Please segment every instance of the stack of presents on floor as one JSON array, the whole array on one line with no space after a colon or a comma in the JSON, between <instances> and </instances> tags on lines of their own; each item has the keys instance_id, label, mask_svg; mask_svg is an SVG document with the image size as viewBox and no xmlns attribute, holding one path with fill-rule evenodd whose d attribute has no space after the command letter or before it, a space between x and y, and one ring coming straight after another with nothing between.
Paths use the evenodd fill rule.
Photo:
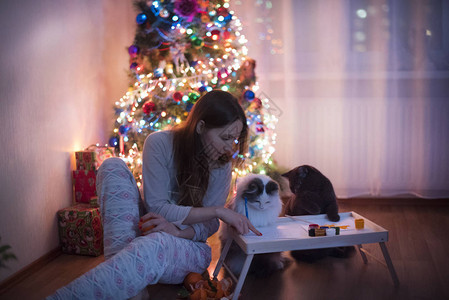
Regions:
<instances>
[{"instance_id":1,"label":"stack of presents on floor","mask_svg":"<svg viewBox=\"0 0 449 300\"><path fill-rule=\"evenodd\" d=\"M63 253L72 254L95 256L103 255L103 231L99 206L97 202L96 185L96 177L97 169L105 159L114 156L114 148L111 147L91 146L83 151L75 152L76 164L76 170L72 170L73 196L73 202L72 206L62 209L57 212L60 242Z\"/></svg>"}]
</instances>

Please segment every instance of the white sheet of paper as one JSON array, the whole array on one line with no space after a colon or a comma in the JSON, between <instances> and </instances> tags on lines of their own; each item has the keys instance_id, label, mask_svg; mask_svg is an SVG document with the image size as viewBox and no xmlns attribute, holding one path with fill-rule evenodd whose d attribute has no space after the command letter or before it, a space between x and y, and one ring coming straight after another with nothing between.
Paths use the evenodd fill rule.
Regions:
<instances>
[{"instance_id":1,"label":"white sheet of paper","mask_svg":"<svg viewBox=\"0 0 449 300\"><path fill-rule=\"evenodd\" d=\"M266 240L264 241L275 240L307 238L315 238L313 237L309 237L308 232L308 228L309 224L317 224L321 226L328 225L341 226L348 225L347 229L340 229L340 235L347 235L371 232L374 230L366 227L363 229L355 229L355 218L348 213L340 213L341 218L339 222L331 222L324 215L318 219L317 216L297 216L278 218L277 223L264 227L256 227L262 234L262 236L258 236L251 232L243 236L250 242L252 240L256 241Z\"/></svg>"}]
</instances>

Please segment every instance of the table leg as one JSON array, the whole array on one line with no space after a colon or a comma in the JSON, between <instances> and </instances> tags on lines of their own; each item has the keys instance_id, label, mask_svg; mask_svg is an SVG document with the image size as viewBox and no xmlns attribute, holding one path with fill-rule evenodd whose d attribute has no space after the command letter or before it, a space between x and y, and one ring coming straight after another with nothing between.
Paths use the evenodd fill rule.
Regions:
<instances>
[{"instance_id":1,"label":"table leg","mask_svg":"<svg viewBox=\"0 0 449 300\"><path fill-rule=\"evenodd\" d=\"M362 245L360 244L358 245L357 246L357 247L364 263L365 264L369 263L368 262L365 252L362 249Z\"/></svg>"},{"instance_id":2,"label":"table leg","mask_svg":"<svg viewBox=\"0 0 449 300\"><path fill-rule=\"evenodd\" d=\"M221 268L232 243L233 239L232 238L228 238L224 247L221 254L214 271L213 276L214 279L217 279L218 274Z\"/></svg>"},{"instance_id":3,"label":"table leg","mask_svg":"<svg viewBox=\"0 0 449 300\"><path fill-rule=\"evenodd\" d=\"M392 278L393 282L395 286L399 286L399 280L395 270L390 256L386 246L385 243L386 242L380 242L379 244L386 262L388 269Z\"/></svg>"},{"instance_id":4,"label":"table leg","mask_svg":"<svg viewBox=\"0 0 449 300\"><path fill-rule=\"evenodd\" d=\"M234 290L234 292L232 300L238 300L240 293L241 290L247 274L251 263L254 256L254 254L248 254L246 258L236 286Z\"/></svg>"}]
</instances>

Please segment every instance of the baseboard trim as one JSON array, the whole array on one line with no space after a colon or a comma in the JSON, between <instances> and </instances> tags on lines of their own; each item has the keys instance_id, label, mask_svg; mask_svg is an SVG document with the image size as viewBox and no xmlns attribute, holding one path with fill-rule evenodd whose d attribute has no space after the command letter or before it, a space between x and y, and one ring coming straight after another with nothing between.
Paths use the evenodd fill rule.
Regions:
<instances>
[{"instance_id":1,"label":"baseboard trim","mask_svg":"<svg viewBox=\"0 0 449 300\"><path fill-rule=\"evenodd\" d=\"M353 198L344 198L338 199L338 203L345 204L368 205L402 205L425 206L449 206L449 199L445 199L441 198L437 199L410 198L397 198L393 197L389 198L387 197L383 198L365 197L357 197Z\"/></svg>"},{"instance_id":2,"label":"baseboard trim","mask_svg":"<svg viewBox=\"0 0 449 300\"><path fill-rule=\"evenodd\" d=\"M27 277L38 271L50 262L62 254L60 246L55 249L44 255L27 266L12 275L0 283L0 295L2 294L18 283L25 279Z\"/></svg>"}]
</instances>

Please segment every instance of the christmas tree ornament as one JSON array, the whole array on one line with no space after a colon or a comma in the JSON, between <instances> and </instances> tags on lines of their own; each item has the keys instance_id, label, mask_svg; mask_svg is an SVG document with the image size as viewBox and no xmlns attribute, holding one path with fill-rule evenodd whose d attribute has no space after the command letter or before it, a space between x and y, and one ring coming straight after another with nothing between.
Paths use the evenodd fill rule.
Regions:
<instances>
[{"instance_id":1,"label":"christmas tree ornament","mask_svg":"<svg viewBox=\"0 0 449 300\"><path fill-rule=\"evenodd\" d=\"M259 133L263 133L265 130L264 131L264 126L263 122L259 122L261 121L257 122L255 127L258 134Z\"/></svg>"},{"instance_id":2,"label":"christmas tree ornament","mask_svg":"<svg viewBox=\"0 0 449 300\"><path fill-rule=\"evenodd\" d=\"M136 20L137 24L141 25L145 23L147 19L147 15L145 13L141 13L137 15Z\"/></svg>"},{"instance_id":3,"label":"christmas tree ornament","mask_svg":"<svg viewBox=\"0 0 449 300\"><path fill-rule=\"evenodd\" d=\"M194 92L190 92L188 95L189 97L189 101L192 103L194 103L199 99L200 95Z\"/></svg>"},{"instance_id":4,"label":"christmas tree ornament","mask_svg":"<svg viewBox=\"0 0 449 300\"><path fill-rule=\"evenodd\" d=\"M129 130L130 128L128 126L122 125L119 127L119 132L121 135L125 135Z\"/></svg>"},{"instance_id":5,"label":"christmas tree ornament","mask_svg":"<svg viewBox=\"0 0 449 300\"><path fill-rule=\"evenodd\" d=\"M117 136L113 136L109 139L109 143L108 141L109 145L110 145L114 147L116 147L118 145L119 139Z\"/></svg>"},{"instance_id":6,"label":"christmas tree ornament","mask_svg":"<svg viewBox=\"0 0 449 300\"><path fill-rule=\"evenodd\" d=\"M132 57L136 57L140 50L138 46L134 45L130 45L132 46L129 46L128 51L129 55Z\"/></svg>"},{"instance_id":7,"label":"christmas tree ornament","mask_svg":"<svg viewBox=\"0 0 449 300\"><path fill-rule=\"evenodd\" d=\"M251 107L257 110L261 109L262 107L262 103L260 99L258 98L254 98L254 99L251 104Z\"/></svg>"},{"instance_id":8,"label":"christmas tree ornament","mask_svg":"<svg viewBox=\"0 0 449 300\"><path fill-rule=\"evenodd\" d=\"M251 101L254 100L255 96L255 93L253 91L249 90L247 90L246 92L245 90L244 97L247 101Z\"/></svg>"},{"instance_id":9,"label":"christmas tree ornament","mask_svg":"<svg viewBox=\"0 0 449 300\"><path fill-rule=\"evenodd\" d=\"M217 15L220 16L226 17L229 14L227 9L226 8L222 6L223 7L219 7L217 10Z\"/></svg>"},{"instance_id":10,"label":"christmas tree ornament","mask_svg":"<svg viewBox=\"0 0 449 300\"><path fill-rule=\"evenodd\" d=\"M163 76L163 68L156 68L153 73L156 78L159 78Z\"/></svg>"},{"instance_id":11,"label":"christmas tree ornament","mask_svg":"<svg viewBox=\"0 0 449 300\"><path fill-rule=\"evenodd\" d=\"M193 106L193 103L188 102L186 105L186 109L185 107L186 112L190 112Z\"/></svg>"},{"instance_id":12,"label":"christmas tree ornament","mask_svg":"<svg viewBox=\"0 0 449 300\"><path fill-rule=\"evenodd\" d=\"M147 115L151 114L150 113L155 111L156 107L155 103L150 100L148 100L148 101L144 103L142 107L142 111Z\"/></svg>"},{"instance_id":13,"label":"christmas tree ornament","mask_svg":"<svg viewBox=\"0 0 449 300\"><path fill-rule=\"evenodd\" d=\"M212 30L210 31L212 40L213 40L215 41L219 39L221 31L217 29Z\"/></svg>"},{"instance_id":14,"label":"christmas tree ornament","mask_svg":"<svg viewBox=\"0 0 449 300\"><path fill-rule=\"evenodd\" d=\"M222 68L218 71L217 76L220 79L226 79L224 78L228 77L229 74L227 69L226 68Z\"/></svg>"},{"instance_id":15,"label":"christmas tree ornament","mask_svg":"<svg viewBox=\"0 0 449 300\"><path fill-rule=\"evenodd\" d=\"M198 49L202 47L203 47L204 43L204 41L202 39L195 36L191 39L191 43L194 48Z\"/></svg>"},{"instance_id":16,"label":"christmas tree ornament","mask_svg":"<svg viewBox=\"0 0 449 300\"><path fill-rule=\"evenodd\" d=\"M167 9L161 9L159 13L160 17L165 18L167 18L171 15L170 14Z\"/></svg>"},{"instance_id":17,"label":"christmas tree ornament","mask_svg":"<svg viewBox=\"0 0 449 300\"><path fill-rule=\"evenodd\" d=\"M203 13L201 16L201 22L204 23L209 23L210 21L210 19L207 13Z\"/></svg>"},{"instance_id":18,"label":"christmas tree ornament","mask_svg":"<svg viewBox=\"0 0 449 300\"><path fill-rule=\"evenodd\" d=\"M179 15L187 19L188 22L191 22L193 18L198 12L199 11L197 1L195 0L175 0L175 12Z\"/></svg>"},{"instance_id":19,"label":"christmas tree ornament","mask_svg":"<svg viewBox=\"0 0 449 300\"><path fill-rule=\"evenodd\" d=\"M231 38L231 34L228 30L224 30L226 31L223 31L223 37L226 41L227 40Z\"/></svg>"},{"instance_id":20,"label":"christmas tree ornament","mask_svg":"<svg viewBox=\"0 0 449 300\"><path fill-rule=\"evenodd\" d=\"M182 100L183 94L181 92L177 91L178 92L173 93L173 99L177 102L181 102Z\"/></svg>"}]
</instances>

